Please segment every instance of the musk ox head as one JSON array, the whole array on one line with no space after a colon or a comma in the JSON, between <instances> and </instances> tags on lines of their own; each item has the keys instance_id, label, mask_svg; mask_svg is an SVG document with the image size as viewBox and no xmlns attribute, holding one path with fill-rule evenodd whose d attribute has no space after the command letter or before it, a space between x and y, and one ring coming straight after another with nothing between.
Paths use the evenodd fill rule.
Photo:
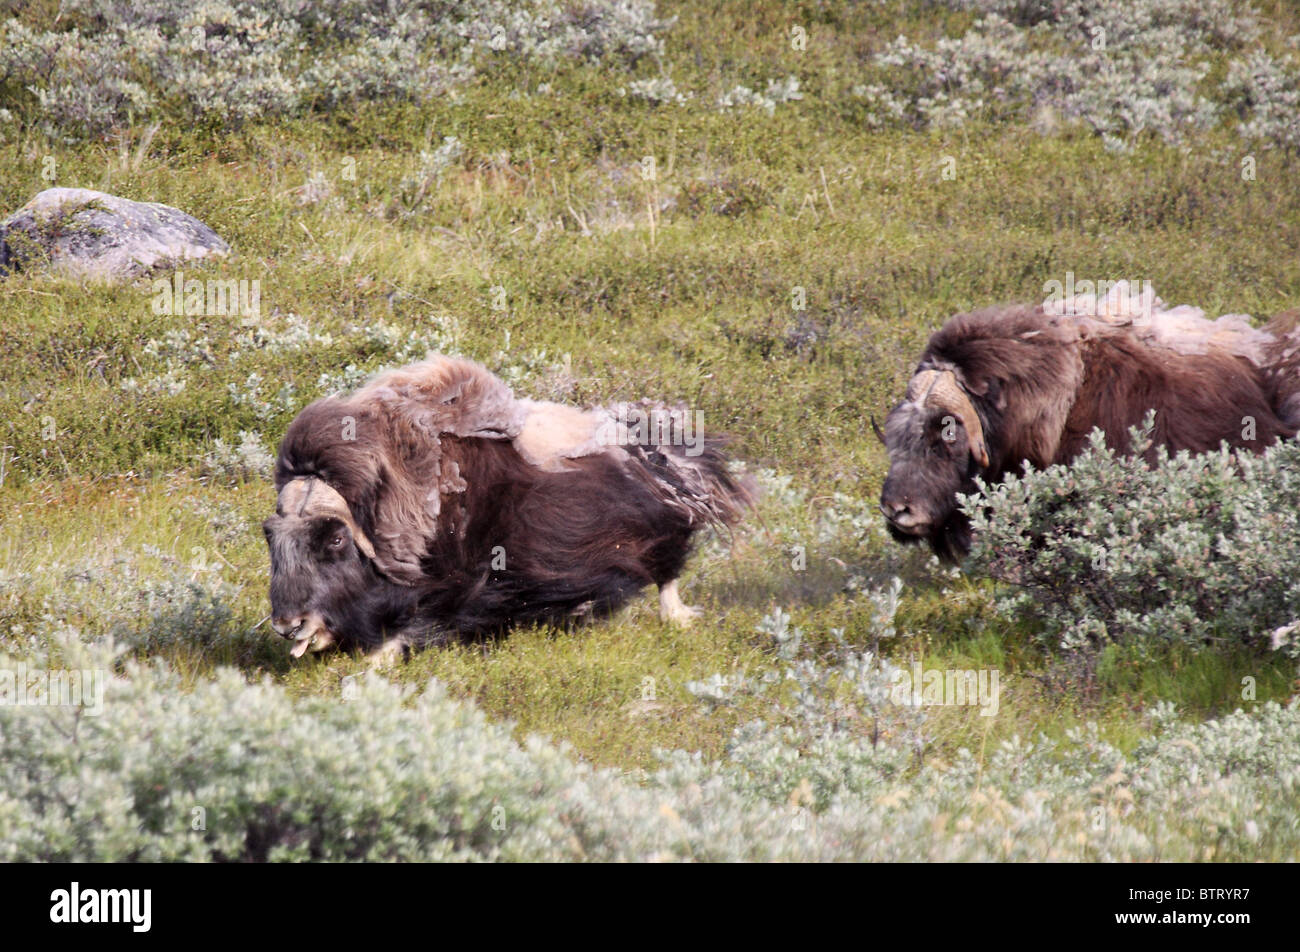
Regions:
<instances>
[{"instance_id":1,"label":"musk ox head","mask_svg":"<svg viewBox=\"0 0 1300 952\"><path fill-rule=\"evenodd\" d=\"M975 492L974 477L989 468L990 461L983 420L953 369L927 369L917 372L909 383L905 398L888 414L882 439L890 456L890 467L882 490L880 507L892 536L901 542L929 542L937 554L953 561L969 549L968 521L958 508L957 494Z\"/></svg>"},{"instance_id":2,"label":"musk ox head","mask_svg":"<svg viewBox=\"0 0 1300 952\"><path fill-rule=\"evenodd\" d=\"M270 550L272 627L278 634L293 641L292 657L338 645L369 644L382 640L385 629L394 634L409 621L414 602L403 587L392 582L376 569L374 545L356 523L342 495L320 479L311 477L290 480L280 492L275 513L262 526Z\"/></svg>"},{"instance_id":3,"label":"musk ox head","mask_svg":"<svg viewBox=\"0 0 1300 952\"><path fill-rule=\"evenodd\" d=\"M276 511L263 525L271 556L272 625L277 633L293 640L293 657L334 646L372 651L394 643L411 644L429 636L429 619L419 617L419 584L425 580L421 561L436 530L442 499L466 490L455 459L446 458L442 435L506 439L518 430L520 413L505 385L471 362L440 358L383 373L348 398L325 397L308 406L294 420L281 443L275 478L279 493Z\"/></svg>"}]
</instances>

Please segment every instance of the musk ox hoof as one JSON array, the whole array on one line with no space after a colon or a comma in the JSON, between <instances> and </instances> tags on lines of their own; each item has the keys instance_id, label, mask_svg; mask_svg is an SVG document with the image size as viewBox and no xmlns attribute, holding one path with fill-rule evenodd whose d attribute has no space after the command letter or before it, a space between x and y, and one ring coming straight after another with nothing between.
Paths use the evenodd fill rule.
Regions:
<instances>
[{"instance_id":1,"label":"musk ox hoof","mask_svg":"<svg viewBox=\"0 0 1300 952\"><path fill-rule=\"evenodd\" d=\"M387 667L408 660L410 655L410 647L404 639L394 638L386 641L376 648L368 652L366 656L374 667Z\"/></svg>"},{"instance_id":2,"label":"musk ox hoof","mask_svg":"<svg viewBox=\"0 0 1300 952\"><path fill-rule=\"evenodd\" d=\"M690 626L695 619L702 616L703 612L700 608L685 605L681 600L678 590L678 581L674 580L661 586L659 595L660 599L660 619L684 628Z\"/></svg>"}]
</instances>

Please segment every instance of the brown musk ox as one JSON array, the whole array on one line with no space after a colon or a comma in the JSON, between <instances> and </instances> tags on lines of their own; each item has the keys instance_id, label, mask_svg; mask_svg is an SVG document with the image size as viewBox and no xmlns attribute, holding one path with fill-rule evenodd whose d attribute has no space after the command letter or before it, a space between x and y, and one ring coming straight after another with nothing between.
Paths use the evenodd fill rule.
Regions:
<instances>
[{"instance_id":1,"label":"brown musk ox","mask_svg":"<svg viewBox=\"0 0 1300 952\"><path fill-rule=\"evenodd\" d=\"M1271 401L1278 415L1289 427L1300 429L1300 309L1292 309L1275 316L1266 327L1266 331L1272 335L1273 340L1266 345L1264 367Z\"/></svg>"},{"instance_id":2,"label":"brown musk ox","mask_svg":"<svg viewBox=\"0 0 1300 952\"><path fill-rule=\"evenodd\" d=\"M1256 330L1244 315L1228 315L1212 322L1191 306L1168 309L1151 294L1143 301L1098 297L1094 299L994 307L954 316L930 338L901 401L890 411L880 436L891 461L879 504L892 537L904 543L926 542L943 560L957 562L970 548L969 522L956 495L976 493L976 476L993 483L1028 463L1037 469L1070 461L1086 447L1090 431L1101 428L1110 447L1125 452L1130 429L1155 410L1152 457L1158 447L1197 453L1227 445L1259 452L1278 439L1293 437L1300 428L1300 333L1288 337L1280 325Z\"/></svg>"},{"instance_id":3,"label":"brown musk ox","mask_svg":"<svg viewBox=\"0 0 1300 952\"><path fill-rule=\"evenodd\" d=\"M379 376L349 397L320 399L306 407L291 424L280 445L275 473L277 510L263 525L270 552L272 625L277 634L293 641L293 656L330 647L384 652L497 633L523 623L563 623L608 615L652 582L659 586L661 616L685 624L697 611L682 604L676 586L695 534L706 525L728 526L753 502L750 486L730 473L717 438L704 435L685 411L647 402L590 410L516 398L503 382L477 363L441 356Z\"/></svg>"}]
</instances>

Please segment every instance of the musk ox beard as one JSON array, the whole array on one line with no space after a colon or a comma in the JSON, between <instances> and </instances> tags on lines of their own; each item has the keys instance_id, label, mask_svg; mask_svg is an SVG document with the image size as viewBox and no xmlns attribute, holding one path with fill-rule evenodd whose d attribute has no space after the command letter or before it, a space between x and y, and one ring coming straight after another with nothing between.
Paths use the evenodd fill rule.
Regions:
<instances>
[{"instance_id":1,"label":"musk ox beard","mask_svg":"<svg viewBox=\"0 0 1300 952\"><path fill-rule=\"evenodd\" d=\"M480 365L465 360L438 357L383 374L347 398L323 398L306 407L291 424L280 446L275 471L277 510L263 525L270 551L272 624L277 633L293 641L294 657L331 647L389 651L496 633L522 623L566 623L609 615L651 582L659 586L661 616L685 624L698 612L680 602L677 584L696 532L706 525L731 526L754 501L749 483L731 476L718 438L693 431L685 411L647 402L590 410L515 398L506 385Z\"/></svg>"},{"instance_id":2,"label":"musk ox beard","mask_svg":"<svg viewBox=\"0 0 1300 952\"><path fill-rule=\"evenodd\" d=\"M1107 445L1119 452L1128 451L1130 429L1155 410L1153 441L1146 458L1152 463L1159 448L1197 453L1227 445L1258 452L1279 439L1294 437L1300 428L1300 334L1293 314L1281 315L1266 329L1255 329L1244 315L1228 315L1212 322L1191 306L1166 310L1158 298L1137 309L1113 294L1106 298L995 307L954 316L930 338L902 400L889 412L881 438L891 459L879 502L891 536L902 543L926 543L943 560L957 563L971 548L969 520L959 507L958 493L976 493L976 476L993 483L1030 463L1036 469L1070 461L1083 450L1094 427L1104 431Z\"/></svg>"}]
</instances>

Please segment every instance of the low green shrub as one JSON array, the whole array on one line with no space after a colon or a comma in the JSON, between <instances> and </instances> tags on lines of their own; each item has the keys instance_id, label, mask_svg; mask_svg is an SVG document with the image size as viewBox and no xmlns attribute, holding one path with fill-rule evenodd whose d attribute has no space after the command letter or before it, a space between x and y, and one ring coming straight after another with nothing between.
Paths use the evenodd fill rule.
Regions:
<instances>
[{"instance_id":1,"label":"low green shrub","mask_svg":"<svg viewBox=\"0 0 1300 952\"><path fill-rule=\"evenodd\" d=\"M965 33L922 46L901 35L871 59L870 82L857 84L852 91L871 125L960 126L971 120L989 118L1031 119L1041 132L1073 121L1103 137L1108 148L1124 152L1145 132L1171 142L1183 142L1191 132L1219 125L1226 103L1237 107L1244 135L1287 148L1296 147L1294 113L1297 78L1293 65L1254 48L1261 30L1254 10L1225 0L1194 3L1183 0L1068 0L1048 3L1037 0L957 0L952 5L971 10L979 17ZM1228 80L1215 86L1218 63L1228 63Z\"/></svg>"},{"instance_id":2,"label":"low green shrub","mask_svg":"<svg viewBox=\"0 0 1300 952\"><path fill-rule=\"evenodd\" d=\"M599 860L1239 860L1293 857L1300 844L1293 806L1300 789L1300 706L1270 703L1203 724L1181 723L1168 704L1151 711L1155 733L1128 756L1101 740L1095 726L1068 731L1061 742L1008 740L976 753L961 748L948 763L927 756L920 730L926 711L889 700L896 668L838 641L814 655L781 613L759 626L781 658L776 674L759 682L718 676L694 687L711 704L725 703L737 691L770 695L771 712L737 730L725 757L715 762L684 751L665 752L661 769L632 777L578 763L567 749L531 736L522 742L432 681L421 693L370 674L343 676L335 696L295 697L268 679L253 683L229 668L190 687L163 663L125 661L111 645L85 646L68 630L56 653L62 671L86 675L82 704L42 703L39 688L48 681L40 663L0 656L0 861ZM872 599L878 639L889 638L897 588Z\"/></svg>"},{"instance_id":3,"label":"low green shrub","mask_svg":"<svg viewBox=\"0 0 1300 952\"><path fill-rule=\"evenodd\" d=\"M1000 602L1001 612L1042 625L1044 636L1067 649L1091 648L1110 642L1143 644L1176 643L1197 649L1218 644L1251 642L1296 652L1300 645L1300 444L1288 440L1258 455L1221 451L1197 455L1160 453L1156 467L1108 449L1100 432L1094 431L1089 448L1070 464L1010 477L964 500L975 534L970 566L1014 587ZM1151 447L1151 418L1144 428L1132 429L1135 455Z\"/></svg>"},{"instance_id":4,"label":"low green shrub","mask_svg":"<svg viewBox=\"0 0 1300 952\"><path fill-rule=\"evenodd\" d=\"M672 22L658 19L648 0L596 0L577 5L538 0L525 3L479 0L405 5L398 10L384 0L332 0L320 3L271 0L193 4L168 0L124 4L115 0L76 0L60 5L58 21L36 27L16 18L0 25L0 79L19 105L31 105L39 126L53 138L95 136L140 117L153 114L225 125L369 100L404 99L419 101L441 96L473 74L475 66L500 56L545 64L571 58L596 61L607 57L629 61L662 51L660 35Z\"/></svg>"}]
</instances>

